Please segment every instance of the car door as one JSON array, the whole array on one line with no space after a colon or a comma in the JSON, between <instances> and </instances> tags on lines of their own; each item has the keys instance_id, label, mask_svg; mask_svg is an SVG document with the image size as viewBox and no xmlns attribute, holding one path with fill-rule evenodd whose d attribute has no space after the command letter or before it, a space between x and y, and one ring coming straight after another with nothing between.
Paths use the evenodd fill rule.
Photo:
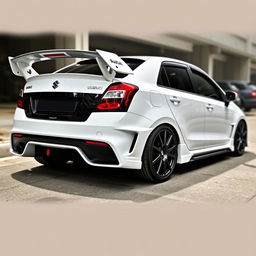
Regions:
<instances>
[{"instance_id":1,"label":"car door","mask_svg":"<svg viewBox=\"0 0 256 256\"><path fill-rule=\"evenodd\" d=\"M225 107L224 97L225 97L224 93L208 76L201 72L197 70L191 69L191 75L193 79L193 84L195 93L200 96L200 100L203 104L205 113L205 139L206 147L221 146L226 144L230 141L230 137L232 129L232 122L234 113L232 109L226 106Z\"/></svg>"},{"instance_id":2,"label":"car door","mask_svg":"<svg viewBox=\"0 0 256 256\"><path fill-rule=\"evenodd\" d=\"M204 106L201 102L197 100L197 96L191 94L193 88L189 74L186 65L178 64L170 62L164 62L161 68L158 79L158 84L160 87L161 93L165 95L167 101L171 111L172 112L181 131L187 146L190 150L194 150L198 149L203 148L205 144L204 127L205 124L204 119L205 110L204 112Z\"/></svg>"}]
</instances>

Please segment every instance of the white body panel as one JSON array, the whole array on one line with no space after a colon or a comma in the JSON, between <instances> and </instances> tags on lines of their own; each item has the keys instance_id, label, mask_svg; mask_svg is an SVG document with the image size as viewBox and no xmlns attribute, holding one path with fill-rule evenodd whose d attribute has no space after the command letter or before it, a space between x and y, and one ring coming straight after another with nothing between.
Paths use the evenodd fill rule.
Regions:
<instances>
[{"instance_id":1,"label":"white body panel","mask_svg":"<svg viewBox=\"0 0 256 256\"><path fill-rule=\"evenodd\" d=\"M12 133L17 133L65 138L101 141L109 144L113 150L119 162L119 165L96 164L91 162L79 148L62 144L49 143L30 141L26 146L23 153L18 155L27 156L34 156L34 149L35 145L64 148L71 148L77 151L87 163L97 166L102 166L140 169L142 164L141 160L146 142L152 131L161 124L168 124L174 128L179 138L178 157L178 163L188 162L195 155L222 149L234 150L233 139L236 127L239 121L245 117L243 113L232 101L227 108L223 102L193 94L157 86L157 79L161 62L166 61L182 62L166 58L151 57L142 57L146 61L130 74L127 69L127 76L110 82L102 76L80 74L56 73L36 76L29 78L25 87L24 93L45 92L62 92L83 93L102 94L112 82L119 81L130 84L136 85L139 89L135 95L127 112L92 112L87 120L83 122L48 120L40 120L27 117L23 109L17 108L15 113ZM138 136L132 152L129 152L135 133ZM52 89L52 83L58 79L60 87ZM179 105L174 102L175 97L180 101ZM208 105L213 108L209 112Z\"/></svg>"}]
</instances>

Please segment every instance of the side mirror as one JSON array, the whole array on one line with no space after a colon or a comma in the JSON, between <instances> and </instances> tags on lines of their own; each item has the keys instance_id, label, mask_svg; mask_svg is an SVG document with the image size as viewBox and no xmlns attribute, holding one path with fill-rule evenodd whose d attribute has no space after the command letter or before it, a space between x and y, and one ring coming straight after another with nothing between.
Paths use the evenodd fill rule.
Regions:
<instances>
[{"instance_id":1,"label":"side mirror","mask_svg":"<svg viewBox=\"0 0 256 256\"><path fill-rule=\"evenodd\" d=\"M225 105L228 106L230 102L231 101L232 101L236 100L237 96L238 96L236 92L231 91L227 91L225 97L226 95Z\"/></svg>"}]
</instances>

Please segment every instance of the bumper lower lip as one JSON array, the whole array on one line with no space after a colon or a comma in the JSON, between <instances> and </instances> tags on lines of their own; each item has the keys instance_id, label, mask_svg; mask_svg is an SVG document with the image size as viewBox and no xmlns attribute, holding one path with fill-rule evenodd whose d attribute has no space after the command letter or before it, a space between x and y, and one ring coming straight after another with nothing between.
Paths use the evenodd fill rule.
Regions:
<instances>
[{"instance_id":1,"label":"bumper lower lip","mask_svg":"<svg viewBox=\"0 0 256 256\"><path fill-rule=\"evenodd\" d=\"M52 147L67 148L80 149L76 150L81 154L81 153L88 159L89 163L95 164L114 165L119 165L119 162L111 146L106 143L105 142L103 147L103 142L94 144L87 143L83 140L57 137L43 136L37 135L23 134L20 137L12 136L12 149L15 154L23 155L26 150L28 145L31 144L42 146Z\"/></svg>"}]
</instances>

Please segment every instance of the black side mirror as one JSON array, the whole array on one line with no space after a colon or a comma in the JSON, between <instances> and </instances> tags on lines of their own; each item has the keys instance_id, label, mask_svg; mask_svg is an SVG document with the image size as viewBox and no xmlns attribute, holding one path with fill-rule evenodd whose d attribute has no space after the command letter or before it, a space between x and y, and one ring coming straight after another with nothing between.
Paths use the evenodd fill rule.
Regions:
<instances>
[{"instance_id":1,"label":"black side mirror","mask_svg":"<svg viewBox=\"0 0 256 256\"><path fill-rule=\"evenodd\" d=\"M237 93L232 91L226 91L226 95L224 96L226 96L225 105L228 106L230 102L231 101L232 101L236 100L237 96Z\"/></svg>"}]
</instances>

